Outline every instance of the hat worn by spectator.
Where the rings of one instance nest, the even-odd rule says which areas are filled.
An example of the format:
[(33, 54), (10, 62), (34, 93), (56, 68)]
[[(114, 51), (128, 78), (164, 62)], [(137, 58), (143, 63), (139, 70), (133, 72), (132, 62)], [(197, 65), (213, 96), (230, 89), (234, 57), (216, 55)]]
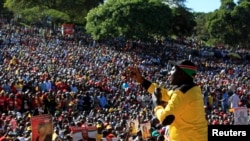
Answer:
[(97, 123), (96, 128), (101, 128), (102, 127), (99, 123), (98, 125)]
[(106, 129), (109, 130), (109, 129), (113, 129), (111, 125), (107, 125)]
[(156, 137), (160, 135), (159, 131), (156, 130), (151, 133), (152, 137)]
[(178, 67), (183, 71), (189, 76), (192, 78), (196, 75), (197, 69), (196, 65), (189, 60), (182, 60), (177, 62), (171, 61), (168, 62), (173, 65)]

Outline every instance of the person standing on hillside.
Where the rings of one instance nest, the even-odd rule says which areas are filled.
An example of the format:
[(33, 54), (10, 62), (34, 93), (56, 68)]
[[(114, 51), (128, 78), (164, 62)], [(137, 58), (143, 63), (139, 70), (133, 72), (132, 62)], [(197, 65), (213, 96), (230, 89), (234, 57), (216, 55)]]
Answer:
[(143, 77), (138, 67), (128, 67), (127, 69), (128, 77), (139, 83), (150, 93), (155, 97), (155, 105), (154, 112), (156, 116), (160, 122), (163, 126), (169, 125), (170, 135), (170, 140), (177, 141), (208, 141), (208, 125), (205, 117), (205, 113), (203, 99), (201, 89), (199, 86), (194, 83), (194, 78), (196, 74), (197, 69), (196, 65), (189, 60), (181, 60), (183, 61), (176, 62), (170, 61), (169, 63), (173, 65), (173, 67), (170, 73), (172, 89), (168, 89), (161, 87), (155, 83), (153, 83)]

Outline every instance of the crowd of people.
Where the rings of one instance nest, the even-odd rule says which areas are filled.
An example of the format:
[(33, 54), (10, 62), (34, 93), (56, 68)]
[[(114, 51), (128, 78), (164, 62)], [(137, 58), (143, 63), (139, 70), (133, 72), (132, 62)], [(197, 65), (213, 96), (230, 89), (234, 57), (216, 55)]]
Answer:
[[(146, 79), (156, 82), (165, 87), (169, 86), (167, 74), (171, 69), (171, 65), (167, 60), (175, 60), (188, 59), (193, 61), (198, 67), (198, 71), (196, 75), (195, 81), (202, 89), (207, 121), (211, 125), (234, 125), (234, 115), (231, 109), (239, 107), (245, 107), (250, 108), (250, 81), (249, 77), (250, 61), (247, 57), (250, 52), (248, 49), (236, 48), (232, 49), (222, 48), (214, 48), (202, 46), (191, 40), (166, 40), (153, 44), (136, 41), (129, 41), (125, 42), (120, 39), (108, 40), (97, 42), (93, 41), (90, 37), (85, 34), (77, 34), (73, 37), (68, 36), (64, 36), (59, 32), (52, 34), (49, 30), (35, 26), (27, 27), (1, 20), (0, 37), (0, 110), (0, 141), (11, 140), (30, 141), (32, 132), (30, 118), (33, 116), (44, 114), (51, 114), (53, 117), (53, 126), (54, 130), (53, 141), (64, 140), (72, 140), (70, 126), (81, 126), (87, 124), (97, 127), (97, 138), (109, 138), (115, 137), (120, 140), (130, 139), (135, 140), (141, 140), (142, 136), (140, 130), (133, 134), (128, 125), (128, 121), (132, 119), (138, 119), (139, 123), (144, 123), (151, 122), (150, 136), (146, 140), (166, 140), (166, 128), (159, 124), (159, 121), (154, 117), (151, 96), (143, 87), (128, 77), (127, 78), (125, 68), (129, 66), (138, 66)], [(231, 52), (240, 56), (229, 55)], [(250, 124), (248, 116), (248, 120), (246, 124)]]

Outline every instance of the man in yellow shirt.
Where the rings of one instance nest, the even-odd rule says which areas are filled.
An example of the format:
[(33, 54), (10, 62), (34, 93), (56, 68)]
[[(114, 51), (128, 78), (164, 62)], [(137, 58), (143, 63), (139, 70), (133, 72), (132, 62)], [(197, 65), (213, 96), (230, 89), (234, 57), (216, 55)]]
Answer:
[(208, 141), (208, 128), (207, 121), (205, 117), (204, 103), (200, 87), (193, 82), (197, 69), (195, 64), (188, 60), (183, 60), (178, 62), (174, 62), (170, 61), (169, 63), (173, 65), (173, 67), (170, 73), (170, 80), (172, 87), (168, 89), (163, 87), (159, 87), (156, 83), (153, 83), (143, 77), (138, 67), (127, 67), (128, 76), (134, 80), (139, 83), (150, 93), (154, 95), (155, 99), (155, 106), (154, 111), (155, 115), (163, 126), (169, 125), (170, 137), (171, 141)]
[(102, 137), (103, 137), (102, 134), (102, 129), (103, 131), (102, 125), (98, 124), (96, 125), (97, 129), (96, 141), (101, 141)]

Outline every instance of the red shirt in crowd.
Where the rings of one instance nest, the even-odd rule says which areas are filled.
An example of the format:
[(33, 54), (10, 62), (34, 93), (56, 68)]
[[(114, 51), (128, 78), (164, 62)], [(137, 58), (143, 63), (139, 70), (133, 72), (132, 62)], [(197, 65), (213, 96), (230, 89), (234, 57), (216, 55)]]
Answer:
[(13, 97), (10, 97), (6, 99), (6, 103), (8, 111), (9, 110), (14, 110), (15, 105), (15, 101)]
[(1, 95), (0, 96), (0, 106), (1, 110), (5, 111), (6, 109), (6, 104), (5, 106), (6, 102), (6, 98), (3, 94)]
[(16, 110), (21, 111), (23, 101), (20, 94), (16, 94), (15, 99), (15, 108)]

